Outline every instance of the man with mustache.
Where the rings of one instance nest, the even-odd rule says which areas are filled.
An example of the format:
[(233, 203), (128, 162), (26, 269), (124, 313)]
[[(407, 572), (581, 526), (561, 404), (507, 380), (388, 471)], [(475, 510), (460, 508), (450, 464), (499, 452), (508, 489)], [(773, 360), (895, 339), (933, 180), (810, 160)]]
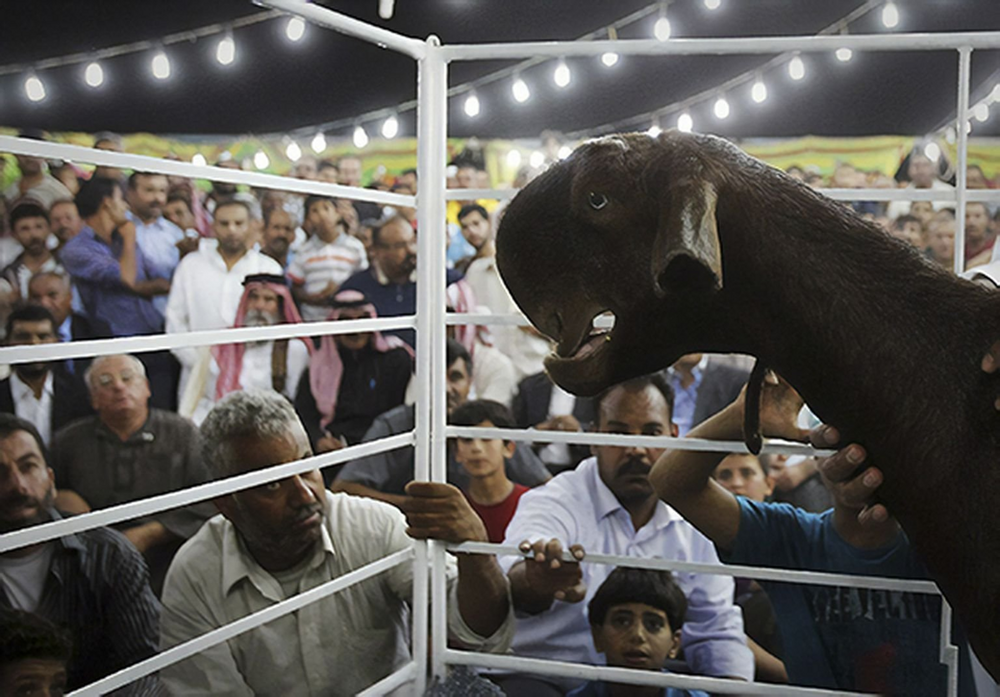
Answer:
[[(220, 515), (209, 521), (180, 551), (169, 571), (163, 597), (162, 643), (165, 649), (347, 574), (385, 556), (411, 547), (413, 538), (433, 537), (453, 542), (486, 540), (486, 530), (459, 490), (446, 484), (415, 482), (408, 487), (402, 513), (382, 502), (326, 491), (320, 471), (315, 469), (215, 499)], [(393, 568), (162, 670), (162, 676), (173, 695), (354, 695), (409, 661), (407, 609), (411, 594), (413, 564), (408, 561)], [(227, 477), (311, 457), (309, 440), (289, 401), (272, 391), (237, 391), (219, 401), (201, 426), (205, 459), (216, 477)], [(514, 625), (506, 579), (492, 556), (462, 554), (447, 560), (449, 636), (475, 651), (503, 652), (508, 648)]]
[[(72, 637), (73, 652), (68, 663), (67, 688), (75, 689), (155, 655), (160, 607), (149, 588), (147, 569), (142, 557), (122, 535), (107, 528), (97, 528), (0, 554), (0, 608), (31, 612), (68, 631)], [(53, 506), (56, 479), (45, 458), (45, 448), (34, 425), (12, 415), (0, 414), (0, 534), (62, 518)], [(121, 689), (123, 695), (161, 695), (156, 676), (147, 676)]]
[[(126, 200), (130, 208), (129, 218), (136, 226), (136, 245), (142, 250), (152, 276), (170, 281), (180, 259), (180, 252), (177, 246), (185, 237), (183, 230), (165, 218), (163, 212), (167, 202), (168, 179), (164, 174), (135, 172), (128, 179)], [(161, 313), (165, 312), (167, 301), (166, 294), (153, 297), (154, 304)]]
[[(586, 605), (613, 568), (604, 564), (585, 564), (585, 552), (708, 563), (719, 563), (713, 544), (672, 509), (659, 500), (648, 478), (651, 467), (665, 449), (636, 446), (593, 446), (594, 456), (523, 496), (507, 529), (505, 544), (518, 544), (529, 557), (502, 557), (501, 564), (508, 572), (514, 605), (520, 616), (513, 649), (517, 655), (599, 665), (601, 661), (591, 644)], [(744, 636), (741, 612), (733, 603), (734, 582), (728, 577), (678, 572), (674, 578), (690, 600), (685, 618), (682, 645), (685, 659), (694, 674), (753, 679), (753, 661)], [(615, 385), (596, 398), (598, 432), (650, 436), (677, 436), (677, 427), (672, 421), (673, 391), (660, 373)], [(501, 684), (510, 695), (560, 695), (580, 681), (508, 675)], [(562, 550), (569, 549), (579, 562), (562, 562)]]

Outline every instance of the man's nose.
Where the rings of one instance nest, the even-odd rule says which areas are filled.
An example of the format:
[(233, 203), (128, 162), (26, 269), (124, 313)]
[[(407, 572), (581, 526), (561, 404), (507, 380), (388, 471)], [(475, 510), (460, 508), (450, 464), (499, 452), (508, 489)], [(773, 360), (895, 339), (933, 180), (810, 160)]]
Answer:
[(300, 475), (294, 475), (292, 479), (290, 500), (294, 503), (300, 506), (308, 505), (313, 503), (317, 500), (313, 491), (306, 482)]

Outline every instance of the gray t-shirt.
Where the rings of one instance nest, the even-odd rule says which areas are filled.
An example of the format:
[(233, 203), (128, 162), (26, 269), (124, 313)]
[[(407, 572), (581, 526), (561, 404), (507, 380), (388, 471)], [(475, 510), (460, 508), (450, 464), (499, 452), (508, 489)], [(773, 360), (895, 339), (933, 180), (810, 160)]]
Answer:
[(41, 548), (23, 556), (0, 555), (0, 582), (14, 608), (33, 613), (39, 605), (53, 554), (54, 548), (53, 543), (46, 543)]

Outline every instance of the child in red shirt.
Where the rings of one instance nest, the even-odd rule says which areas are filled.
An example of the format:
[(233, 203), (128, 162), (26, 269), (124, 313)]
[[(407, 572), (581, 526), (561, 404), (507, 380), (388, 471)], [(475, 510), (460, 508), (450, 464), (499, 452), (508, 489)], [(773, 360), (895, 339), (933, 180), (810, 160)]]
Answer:
[[(504, 539), (506, 528), (516, 509), (518, 501), (528, 488), (510, 481), (506, 475), (505, 462), (514, 455), (515, 441), (480, 438), (457, 438), (455, 444), (455, 459), (464, 468), (470, 479), (468, 489), (464, 492), (472, 507), (484, 522), (490, 542), (501, 543)], [(515, 428), (514, 420), (509, 410), (502, 404), (489, 400), (471, 400), (457, 407), (450, 415), (449, 424), (457, 426), (472, 426), (494, 428)]]

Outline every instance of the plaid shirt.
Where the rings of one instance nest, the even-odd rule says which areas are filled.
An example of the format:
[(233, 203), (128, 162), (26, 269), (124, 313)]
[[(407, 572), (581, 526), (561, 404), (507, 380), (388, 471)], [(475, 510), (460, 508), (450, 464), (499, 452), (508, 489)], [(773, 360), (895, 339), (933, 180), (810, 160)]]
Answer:
[[(56, 547), (36, 613), (70, 632), (73, 640), (73, 655), (68, 667), (68, 687), (73, 690), (154, 655), (158, 646), (160, 604), (150, 590), (146, 565), (141, 555), (122, 535), (107, 528), (99, 528), (63, 537), (53, 543)], [(138, 680), (113, 694), (142, 696), (164, 694), (155, 674)], [(0, 586), (0, 606), (11, 608), (11, 601)], [(62, 519), (55, 510), (50, 510), (52, 520)]]

